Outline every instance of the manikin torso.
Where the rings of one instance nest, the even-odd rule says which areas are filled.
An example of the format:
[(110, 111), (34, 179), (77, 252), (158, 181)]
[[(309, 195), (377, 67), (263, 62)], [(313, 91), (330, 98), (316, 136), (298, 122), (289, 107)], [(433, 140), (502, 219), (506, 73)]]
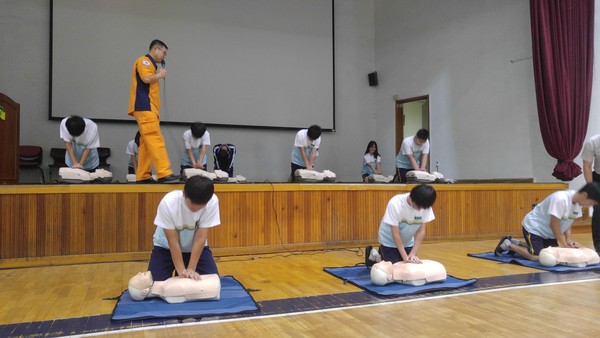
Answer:
[(160, 297), (169, 303), (178, 303), (203, 300), (216, 300), (220, 299), (220, 289), (221, 287), (219, 275), (215, 274), (201, 275), (201, 280), (195, 280), (188, 278), (173, 277), (163, 281), (153, 281), (150, 271), (139, 273), (130, 279), (129, 286), (129, 293), (134, 300), (142, 300), (146, 298)]
[(393, 264), (388, 261), (382, 261), (373, 265), (370, 273), (372, 282), (377, 285), (385, 285), (391, 283), (397, 283), (418, 286), (428, 283), (445, 281), (447, 274), (443, 265), (438, 262), (430, 260), (421, 260), (421, 264), (411, 263), (407, 263), (402, 261)]
[(540, 250), (539, 260), (542, 265), (551, 267), (553, 266), (560, 265), (574, 267), (583, 267), (600, 263), (600, 257), (596, 251), (588, 248), (569, 248), (550, 247)]

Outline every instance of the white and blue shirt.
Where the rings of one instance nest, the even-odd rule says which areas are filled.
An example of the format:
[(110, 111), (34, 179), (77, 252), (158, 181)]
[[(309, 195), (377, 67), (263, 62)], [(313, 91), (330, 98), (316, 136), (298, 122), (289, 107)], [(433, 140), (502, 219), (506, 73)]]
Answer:
[[(157, 227), (153, 237), (153, 244), (162, 248), (169, 249), (169, 244), (163, 229), (173, 229), (177, 230), (179, 237), (179, 242), (182, 252), (191, 252), (195, 233), (200, 228), (210, 228), (220, 224), (220, 215), (218, 197), (214, 194), (205, 207), (197, 212), (192, 212), (185, 203), (185, 199), (182, 190), (176, 190), (168, 193), (160, 202), (154, 222)], [(208, 239), (203, 245), (208, 245)]]
[(373, 168), (377, 169), (377, 163), (381, 163), (381, 157), (379, 156), (378, 155), (376, 159), (372, 154), (368, 153), (363, 156), (363, 165), (362, 169), (361, 174), (366, 175), (370, 175), (374, 173), (371, 167), (367, 164), (371, 164)]
[[(194, 138), (191, 131), (189, 129), (184, 132), (183, 136), (184, 142), (184, 149), (182, 157), (182, 165), (187, 166), (192, 166), (192, 162), (186, 149), (191, 149), (193, 155), (197, 160), (200, 155), (200, 148), (204, 145), (208, 146), (211, 144), (209, 131), (207, 130), (202, 137), (198, 138)], [(203, 166), (207, 164), (207, 152), (202, 161)]]
[(582, 216), (582, 207), (577, 203), (573, 203), (572, 199), (576, 192), (573, 190), (556, 191), (548, 196), (523, 218), (522, 225), (525, 230), (531, 233), (539, 236), (545, 239), (555, 239), (555, 236), (550, 226), (551, 222), (551, 217), (555, 215), (559, 220), (561, 234), (570, 228), (575, 219)]
[[(66, 126), (67, 117), (62, 120), (60, 124), (60, 137), (64, 142), (72, 144), (75, 157), (80, 160), (85, 150), (89, 148), (90, 150), (89, 154), (86, 160), (82, 165), (84, 170), (92, 170), (98, 167), (99, 163), (99, 158), (97, 148), (100, 147), (99, 136), (97, 126), (91, 119), (83, 118), (85, 124), (85, 128), (82, 134), (75, 137), (70, 134)], [(65, 162), (68, 167), (72, 167), (73, 164), (69, 155), (67, 154), (65, 158)]]
[(321, 137), (311, 141), (307, 135), (308, 129), (303, 129), (298, 131), (295, 138), (294, 145), (291, 155), (291, 163), (295, 164), (304, 168), (306, 165), (301, 155), (300, 148), (305, 148), (307, 158), (310, 157), (311, 151), (317, 151), (316, 156), (318, 156), (318, 150), (320, 146)]
[(418, 165), (421, 166), (421, 158), (423, 154), (429, 154), (430, 144), (428, 139), (421, 145), (416, 144), (414, 140), (416, 136), (411, 136), (404, 139), (402, 143), (400, 151), (396, 158), (396, 168), (413, 169), (408, 156), (412, 154)]
[(393, 238), (391, 226), (395, 226), (399, 227), (401, 237), (404, 247), (412, 247), (414, 244), (414, 235), (422, 224), (429, 222), (435, 219), (432, 208), (429, 208), (417, 210), (408, 204), (408, 198), (410, 193), (395, 195), (388, 203), (385, 213), (380, 224), (378, 240), (381, 245), (388, 247), (398, 248)]

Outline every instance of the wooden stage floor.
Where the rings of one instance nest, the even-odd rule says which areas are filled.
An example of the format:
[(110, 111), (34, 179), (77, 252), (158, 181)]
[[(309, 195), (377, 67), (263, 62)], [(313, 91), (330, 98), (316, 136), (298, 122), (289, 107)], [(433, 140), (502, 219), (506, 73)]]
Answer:
[[(517, 335), (525, 337), (553, 336), (586, 337), (597, 336), (600, 331), (598, 320), (600, 311), (600, 271), (581, 273), (550, 273), (511, 264), (501, 264), (491, 261), (468, 257), (466, 253), (478, 253), (493, 250), (498, 240), (481, 240), (460, 242), (430, 242), (423, 245), (419, 257), (443, 262), (449, 274), (459, 278), (476, 278), (478, 287), (466, 291), (436, 292), (415, 297), (384, 299), (365, 295), (364, 291), (324, 272), (323, 267), (348, 266), (363, 262), (363, 248), (354, 248), (282, 254), (219, 257), (217, 262), (221, 275), (232, 275), (247, 288), (262, 310), (258, 314), (223, 317), (205, 317), (197, 321), (168, 320), (161, 324), (141, 321), (111, 323), (109, 317), (117, 300), (106, 299), (118, 296), (126, 289), (129, 278), (139, 271), (145, 271), (147, 262), (123, 262), (9, 269), (0, 270), (0, 337), (33, 336), (44, 337), (105, 334), (123, 337), (191, 337), (200, 336), (223, 337), (379, 337), (401, 336), (424, 337), (503, 337)], [(585, 246), (591, 247), (591, 234), (579, 233), (573, 237)], [(307, 310), (294, 305), (312, 300), (321, 305), (315, 310)], [(274, 310), (276, 304), (286, 304), (287, 311)], [(323, 299), (337, 299), (326, 304)]]

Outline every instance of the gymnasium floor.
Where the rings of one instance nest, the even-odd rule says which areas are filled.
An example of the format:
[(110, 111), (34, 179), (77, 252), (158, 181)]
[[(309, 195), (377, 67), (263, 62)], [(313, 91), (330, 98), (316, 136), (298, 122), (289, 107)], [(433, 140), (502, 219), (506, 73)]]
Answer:
[[(600, 271), (556, 273), (469, 257), (466, 253), (479, 253), (493, 250), (498, 240), (462, 242), (425, 243), (418, 257), (436, 260), (444, 264), (449, 274), (462, 279), (476, 278), (477, 282), (472, 286), (450, 291), (441, 291), (406, 297), (380, 297), (372, 295), (323, 271), (323, 267), (351, 266), (363, 262), (363, 248), (351, 248), (340, 250), (219, 258), (217, 262), (221, 275), (232, 275), (248, 289), (261, 310), (256, 313), (183, 320), (154, 320), (111, 322), (110, 317), (118, 296), (126, 289), (129, 278), (137, 272), (146, 270), (146, 262), (127, 262), (0, 270), (0, 337), (46, 337), (108, 334), (126, 337), (212, 336), (223, 337), (329, 337), (356, 336), (385, 337), (393, 335), (475, 337), (484, 335), (488, 337), (515, 335), (526, 337), (549, 336), (589, 337), (600, 333), (598, 321), (600, 310)], [(591, 246), (591, 234), (573, 235), (582, 245)]]

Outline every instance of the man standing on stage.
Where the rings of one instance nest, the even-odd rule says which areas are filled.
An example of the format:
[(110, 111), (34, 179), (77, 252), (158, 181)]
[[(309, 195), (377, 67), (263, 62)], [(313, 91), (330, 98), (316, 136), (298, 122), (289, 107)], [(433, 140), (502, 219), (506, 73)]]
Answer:
[[(136, 173), (136, 183), (153, 183), (154, 181), (150, 175), (153, 163), (155, 168), (159, 183), (174, 183), (180, 180), (179, 176), (173, 175), (164, 140), (160, 128), (160, 89), (159, 80), (165, 78), (167, 74), (164, 64), (168, 48), (161, 40), (153, 40), (150, 45), (148, 54), (137, 59), (133, 68), (128, 115), (134, 116), (138, 124), (140, 133), (140, 142), (138, 150), (138, 167)], [(158, 63), (164, 66), (158, 69)]]

